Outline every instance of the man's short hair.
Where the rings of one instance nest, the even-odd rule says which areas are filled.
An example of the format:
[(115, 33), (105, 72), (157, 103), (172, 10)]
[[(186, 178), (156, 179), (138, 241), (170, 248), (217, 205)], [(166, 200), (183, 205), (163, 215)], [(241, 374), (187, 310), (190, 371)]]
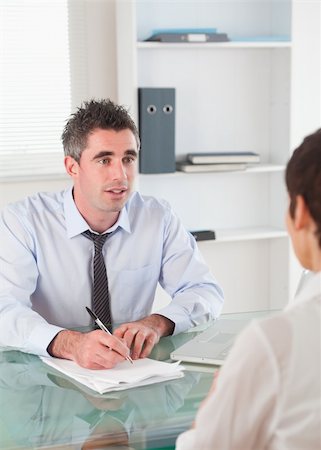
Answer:
[(66, 124), (62, 134), (62, 140), (65, 156), (71, 156), (79, 163), (82, 152), (87, 146), (88, 136), (97, 128), (108, 130), (120, 131), (128, 129), (132, 132), (136, 140), (138, 151), (140, 147), (139, 134), (136, 125), (126, 109), (122, 106), (115, 104), (110, 99), (95, 100), (93, 99), (89, 101), (84, 101), (74, 114), (72, 114)]

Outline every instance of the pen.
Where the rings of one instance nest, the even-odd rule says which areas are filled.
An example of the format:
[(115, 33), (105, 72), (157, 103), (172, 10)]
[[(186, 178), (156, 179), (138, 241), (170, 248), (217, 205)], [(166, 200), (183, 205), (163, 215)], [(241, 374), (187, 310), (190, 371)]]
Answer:
[[(112, 334), (108, 329), (100, 320), (98, 317), (90, 308), (86, 307), (86, 309), (89, 314), (101, 330), (105, 331), (107, 334), (112, 335)], [(133, 364), (133, 361), (130, 356), (127, 356), (126, 359), (127, 360), (132, 364)]]

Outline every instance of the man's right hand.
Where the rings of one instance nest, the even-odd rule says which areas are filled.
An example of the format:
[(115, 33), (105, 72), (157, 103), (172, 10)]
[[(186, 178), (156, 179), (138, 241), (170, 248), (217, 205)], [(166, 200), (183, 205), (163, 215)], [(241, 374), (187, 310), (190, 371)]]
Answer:
[(91, 369), (108, 369), (113, 367), (120, 362), (124, 361), (125, 358), (130, 355), (130, 351), (123, 339), (108, 334), (101, 330), (96, 330), (86, 333), (82, 333), (77, 331), (61, 330), (55, 337), (48, 346), (47, 350), (50, 355), (59, 358), (69, 359), (75, 361), (79, 366)]

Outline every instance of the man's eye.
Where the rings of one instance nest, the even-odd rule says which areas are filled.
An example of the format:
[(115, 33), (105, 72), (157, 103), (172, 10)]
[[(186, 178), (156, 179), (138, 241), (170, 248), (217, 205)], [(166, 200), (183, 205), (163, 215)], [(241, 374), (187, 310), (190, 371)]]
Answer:
[(109, 163), (109, 159), (103, 158), (105, 159), (98, 160), (98, 163), (102, 165), (105, 165)]
[(125, 158), (124, 157), (124, 162), (127, 164), (131, 164), (135, 162), (135, 158), (130, 156)]

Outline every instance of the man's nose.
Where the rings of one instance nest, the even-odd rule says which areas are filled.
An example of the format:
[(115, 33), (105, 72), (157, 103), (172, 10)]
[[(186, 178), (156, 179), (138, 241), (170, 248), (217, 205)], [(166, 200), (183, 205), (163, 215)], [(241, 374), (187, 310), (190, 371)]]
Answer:
[(112, 167), (112, 173), (113, 179), (126, 179), (127, 177), (126, 169), (122, 161), (121, 160), (119, 161), (114, 161), (114, 163)]

